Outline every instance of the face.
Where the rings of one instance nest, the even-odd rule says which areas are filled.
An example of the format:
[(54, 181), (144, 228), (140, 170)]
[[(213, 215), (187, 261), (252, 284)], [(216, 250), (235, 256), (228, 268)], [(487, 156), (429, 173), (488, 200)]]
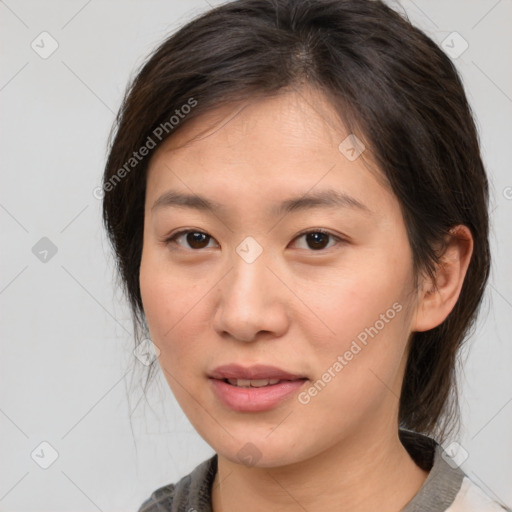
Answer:
[[(349, 134), (332, 114), (333, 109), (318, 92), (305, 90), (220, 109), (191, 121), (163, 145), (152, 158), (148, 172), (140, 282), (143, 304), (152, 340), (160, 350), (159, 363), (175, 397), (197, 431), (219, 454), (235, 462), (251, 460), (251, 464), (269, 467), (301, 462), (363, 437), (380, 435), (382, 429), (396, 429), (398, 401), (406, 356), (406, 347), (417, 305), (413, 285), (412, 256), (399, 203), (378, 172), (370, 169), (369, 148), (356, 159), (349, 140), (340, 146)], [(223, 379), (240, 376), (253, 377), (252, 382)], [(234, 369), (221, 370), (223, 365), (239, 365)]]

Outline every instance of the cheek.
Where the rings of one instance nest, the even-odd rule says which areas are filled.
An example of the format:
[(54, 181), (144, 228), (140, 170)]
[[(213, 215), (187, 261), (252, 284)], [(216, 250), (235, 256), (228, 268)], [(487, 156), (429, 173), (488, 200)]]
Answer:
[(205, 328), (205, 324), (208, 320), (208, 316), (203, 313), (207, 299), (206, 292), (209, 287), (202, 282), (193, 281), (181, 276), (179, 272), (170, 272), (166, 266), (158, 262), (156, 258), (152, 258), (149, 251), (142, 257), (140, 273), (140, 287), (145, 316), (153, 342), (157, 345), (161, 352), (160, 363), (170, 368), (180, 360), (193, 357), (195, 352), (199, 352), (199, 348), (196, 340), (200, 339), (199, 333)]
[(334, 344), (339, 349), (343, 349), (361, 334), (363, 341), (366, 331), (376, 326), (380, 333), (399, 332), (404, 319), (405, 302), (411, 300), (407, 295), (410, 277), (408, 270), (408, 262), (404, 259), (399, 262), (383, 254), (364, 256), (356, 258), (331, 274), (313, 282), (305, 278), (300, 285), (299, 296), (306, 297), (307, 304), (318, 316), (314, 323), (315, 329), (309, 333), (316, 342), (327, 349)]
[[(412, 267), (406, 249), (401, 254), (393, 254), (389, 252), (375, 252), (360, 256), (338, 271), (335, 279), (325, 280), (322, 287), (309, 288), (309, 298), (312, 310), (316, 311), (323, 322), (310, 322), (306, 337), (310, 339), (310, 347), (317, 379), (321, 379), (317, 386), (319, 398), (315, 400), (319, 407), (328, 407), (329, 403), (343, 404), (354, 415), (381, 405), (392, 389), (391, 396), (399, 394), (400, 368), (407, 342), (410, 320), (410, 282), (412, 275)], [(308, 286), (304, 283), (304, 294)]]

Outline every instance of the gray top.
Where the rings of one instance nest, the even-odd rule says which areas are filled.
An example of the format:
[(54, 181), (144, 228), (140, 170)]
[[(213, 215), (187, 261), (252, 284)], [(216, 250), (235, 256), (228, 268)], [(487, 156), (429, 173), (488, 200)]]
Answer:
[[(401, 512), (446, 512), (460, 510), (471, 512), (495, 512), (512, 511), (494, 501), (470, 480), (460, 468), (453, 463), (441, 446), (434, 440), (424, 435), (401, 429), (399, 432), (400, 440), (418, 466), (429, 472), (427, 479), (412, 500), (403, 508)], [(184, 477), (176, 484), (169, 484), (154, 491), (150, 497), (143, 503), (138, 512), (212, 512), (211, 495), (211, 488), (217, 469), (217, 453), (200, 464), (188, 475)]]

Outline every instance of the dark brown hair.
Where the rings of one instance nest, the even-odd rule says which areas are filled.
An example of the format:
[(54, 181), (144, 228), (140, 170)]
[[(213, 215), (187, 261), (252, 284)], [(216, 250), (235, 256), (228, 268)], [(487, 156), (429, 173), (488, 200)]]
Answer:
[(192, 119), (225, 104), (273, 95), (285, 89), (307, 84), (325, 93), (345, 126), (363, 140), (400, 203), (414, 258), (414, 270), (434, 277), (438, 248), (450, 228), (458, 224), (468, 225), (474, 239), (474, 251), (458, 302), (446, 320), (433, 330), (413, 333), (399, 404), (399, 426), (424, 433), (437, 433), (440, 438), (458, 422), (455, 370), (457, 352), (473, 327), (489, 273), (490, 259), (488, 236), (488, 183), (481, 157), (476, 128), (460, 78), (452, 62), (430, 38), (380, 0), (239, 0), (219, 6), (192, 20), (162, 43), (143, 65), (128, 88), (111, 135), (108, 159), (104, 170), (103, 219), (115, 252), (119, 272), (132, 309), (136, 336), (147, 331), (139, 286), (139, 272), (142, 249), (146, 178), (150, 155), (142, 158)]

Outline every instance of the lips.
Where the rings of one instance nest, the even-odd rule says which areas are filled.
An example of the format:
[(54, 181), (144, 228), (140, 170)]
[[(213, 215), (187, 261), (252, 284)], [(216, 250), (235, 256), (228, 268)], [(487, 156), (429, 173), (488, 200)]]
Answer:
[(287, 401), (303, 387), (308, 379), (304, 376), (292, 373), (273, 366), (257, 365), (248, 367), (233, 364), (216, 367), (208, 376), (213, 392), (221, 404), (234, 411), (246, 413), (252, 413), (268, 411)]
[[(267, 380), (272, 381), (293, 381), (307, 379), (302, 375), (294, 374), (273, 366), (261, 365), (254, 365), (249, 367), (245, 367), (235, 364), (221, 365), (210, 372), (209, 377), (218, 380), (237, 380), (242, 381), (242, 385), (247, 385), (247, 381), (263, 381)], [(262, 382), (257, 382), (256, 387), (262, 384)]]

